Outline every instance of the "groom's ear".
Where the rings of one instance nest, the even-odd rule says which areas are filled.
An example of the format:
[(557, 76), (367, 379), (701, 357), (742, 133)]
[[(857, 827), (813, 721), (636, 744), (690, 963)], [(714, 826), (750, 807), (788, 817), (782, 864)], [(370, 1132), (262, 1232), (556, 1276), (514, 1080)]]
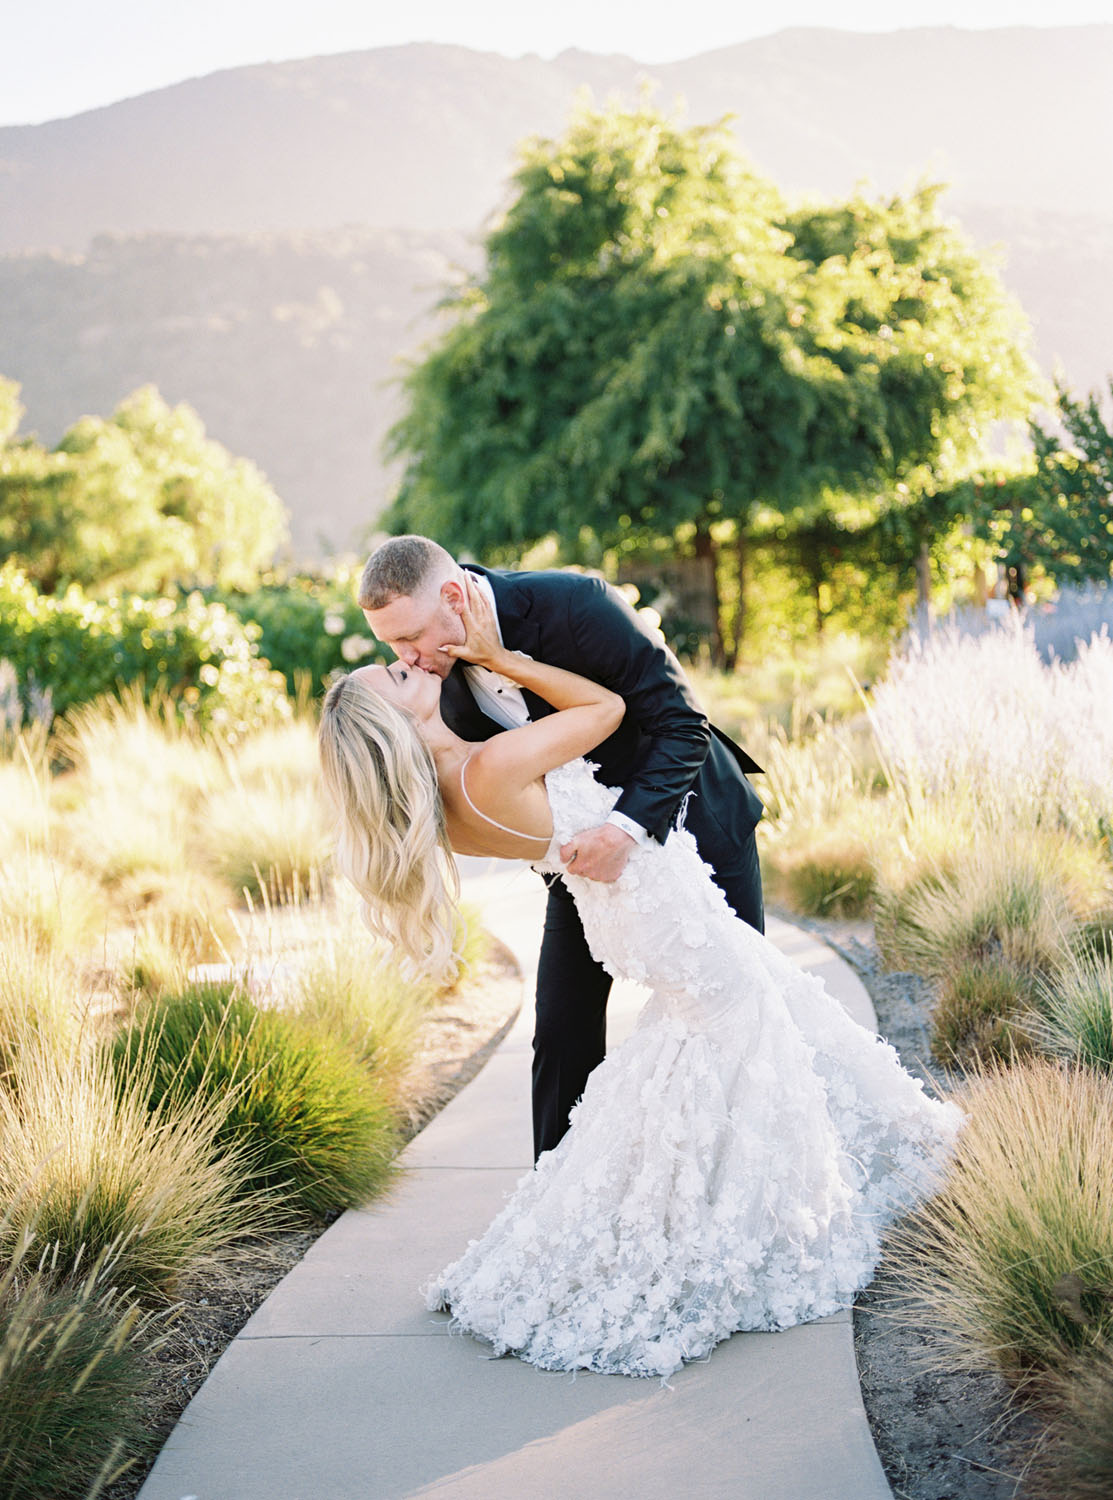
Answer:
[(463, 585), (455, 580), (447, 580), (441, 585), (440, 594), (441, 599), (457, 616), (462, 614), (465, 606), (466, 598)]

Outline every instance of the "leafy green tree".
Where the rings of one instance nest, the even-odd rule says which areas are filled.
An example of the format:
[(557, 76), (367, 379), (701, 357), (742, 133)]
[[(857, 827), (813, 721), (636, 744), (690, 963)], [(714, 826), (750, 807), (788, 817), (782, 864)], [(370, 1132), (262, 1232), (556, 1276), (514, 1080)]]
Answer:
[[(828, 304), (828, 317), (867, 359), (855, 368), (858, 379), (874, 385), (886, 408), (893, 447), (882, 459), (883, 486), (850, 494), (818, 493), (789, 519), (789, 536), (795, 533), (804, 570), (815, 587), (828, 577), (830, 564), (853, 554), (872, 572), (880, 566), (897, 588), (914, 578), (923, 605), (927, 603), (932, 552), (944, 553), (960, 516), (955, 487), (984, 463), (986, 439), (997, 422), (1023, 422), (1042, 388), (1028, 351), (1030, 332), (1022, 313), (1006, 293), (992, 263), (938, 214), (939, 185), (924, 185), (908, 196), (875, 203), (858, 194), (846, 203), (798, 210), (785, 223), (792, 236), (790, 253), (810, 266), (813, 297)], [(831, 531), (842, 534), (831, 552), (822, 544)]]
[(141, 467), (158, 483), (158, 507), (166, 522), (184, 527), (189, 538), (183, 576), (195, 584), (214, 584), (224, 588), (250, 588), (287, 538), (287, 519), (284, 507), (260, 470), (247, 459), (234, 457), (223, 445), (207, 437), (199, 416), (186, 404), (170, 407), (152, 385), (139, 388), (116, 409), (111, 424), (127, 437)]
[[(122, 404), (112, 418), (82, 417), (51, 452), (31, 440), (10, 441), (0, 449), (0, 562), (13, 559), (42, 592), (53, 593), (73, 582), (95, 592), (166, 590), (173, 585), (216, 584), (227, 587), (252, 585), (285, 536), (285, 515), (279, 499), (256, 468), (206, 437), (200, 420), (188, 406), (169, 407), (152, 387), (144, 387)], [(0, 420), (4, 414), (4, 388), (0, 388)]]
[(523, 150), (515, 201), (487, 240), (487, 267), (448, 300), (451, 326), (407, 377), (409, 407), (390, 439), (405, 468), (388, 525), (432, 533), (448, 545), (503, 557), (551, 533), (572, 557), (587, 544), (628, 551), (659, 537), (686, 535), (717, 578), (719, 522), (731, 521), (741, 551), (759, 512), (785, 518), (786, 535), (815, 525), (830, 509), (830, 496), (871, 497), (872, 518), (971, 458), (982, 421), (1025, 411), (1029, 371), (1010, 307), (994, 275), (936, 213), (934, 188), (882, 205), (851, 203), (790, 212), (776, 188), (744, 164), (724, 123), (684, 129), (644, 105), (636, 110), (579, 111), (563, 140), (532, 140)]
[(1113, 575), (1113, 433), (1104, 415), (1098, 392), (1077, 399), (1060, 383), (1057, 388), (1060, 431), (1050, 431), (1035, 420), (1029, 425), (1033, 451), (1022, 463), (987, 465), (935, 499), (941, 513), (949, 513), (975, 537), (988, 544), (998, 561), (1023, 579), (1041, 575), (1064, 585), (1107, 580)]

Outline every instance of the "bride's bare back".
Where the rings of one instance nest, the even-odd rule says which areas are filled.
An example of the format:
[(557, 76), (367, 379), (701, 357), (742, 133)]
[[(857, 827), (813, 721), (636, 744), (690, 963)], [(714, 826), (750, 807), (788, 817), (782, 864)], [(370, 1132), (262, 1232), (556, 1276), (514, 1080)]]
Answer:
[(477, 746), (454, 774), (441, 783), (449, 839), (455, 852), (464, 855), (513, 859), (535, 859), (547, 852), (554, 827), (543, 778), (538, 778), (522, 788), (509, 788), (482, 744)]

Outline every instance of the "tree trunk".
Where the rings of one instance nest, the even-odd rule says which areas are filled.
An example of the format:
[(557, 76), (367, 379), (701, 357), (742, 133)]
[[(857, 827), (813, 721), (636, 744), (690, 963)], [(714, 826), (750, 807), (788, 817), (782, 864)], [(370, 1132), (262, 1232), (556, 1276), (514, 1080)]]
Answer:
[(931, 602), (931, 578), (930, 555), (927, 543), (922, 543), (916, 559), (917, 599), (917, 620), (923, 630), (930, 630), (932, 621)]
[(726, 664), (721, 602), (717, 573), (717, 548), (712, 535), (701, 526), (697, 526), (695, 538), (695, 555), (705, 563), (707, 596), (712, 627), (710, 650), (713, 665), (721, 670)]
[(725, 665), (727, 670), (733, 672), (736, 668), (745, 633), (746, 617), (746, 571), (748, 552), (748, 538), (739, 524), (736, 531), (734, 551), (737, 575), (737, 595), (731, 623), (731, 644), (725, 655)]

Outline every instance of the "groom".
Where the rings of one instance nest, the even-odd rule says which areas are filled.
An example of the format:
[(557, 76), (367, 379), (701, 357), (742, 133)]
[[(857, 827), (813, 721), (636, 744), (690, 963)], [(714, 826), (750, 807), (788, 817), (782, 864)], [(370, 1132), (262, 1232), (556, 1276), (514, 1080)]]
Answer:
[[(493, 601), (504, 646), (585, 676), (622, 695), (627, 712), (619, 728), (589, 756), (599, 767), (598, 780), (622, 792), (606, 824), (580, 833), (560, 851), (578, 875), (605, 882), (617, 879), (637, 842), (664, 841), (681, 816), (732, 907), (747, 923), (763, 931), (762, 895), (754, 832), (763, 807), (743, 773), (761, 770), (741, 749), (710, 725), (700, 710), (675, 656), (613, 589), (596, 578), (561, 572), (496, 573), (468, 564), (467, 568)], [(464, 644), (464, 579), (460, 565), (439, 545), (421, 536), (388, 539), (370, 558), (361, 577), (359, 601), (372, 632), (406, 663), (443, 679), (441, 710), (445, 723), (465, 740), (485, 740), (496, 732), (554, 712), (542, 699), (477, 666), (458, 662), (440, 647)], [(591, 957), (572, 898), (561, 880), (551, 878), (538, 974), (533, 1076), (534, 1154), (553, 1148), (567, 1129), (569, 1111), (582, 1093), (589, 1073), (603, 1059), (609, 977)]]

